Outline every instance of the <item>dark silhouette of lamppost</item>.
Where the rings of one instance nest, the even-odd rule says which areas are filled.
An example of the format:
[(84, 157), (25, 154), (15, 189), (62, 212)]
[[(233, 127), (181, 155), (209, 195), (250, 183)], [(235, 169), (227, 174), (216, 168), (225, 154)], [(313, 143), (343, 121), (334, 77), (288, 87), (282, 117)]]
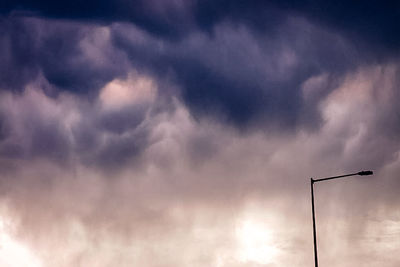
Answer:
[(324, 178), (315, 179), (311, 178), (310, 180), (311, 190), (312, 212), (313, 227), (313, 231), (314, 251), (315, 267), (318, 267), (317, 245), (316, 228), (315, 216), (314, 197), (314, 183), (318, 182), (323, 181), (346, 177), (359, 175), (361, 176), (372, 175), (374, 171), (360, 171), (360, 172), (349, 174)]

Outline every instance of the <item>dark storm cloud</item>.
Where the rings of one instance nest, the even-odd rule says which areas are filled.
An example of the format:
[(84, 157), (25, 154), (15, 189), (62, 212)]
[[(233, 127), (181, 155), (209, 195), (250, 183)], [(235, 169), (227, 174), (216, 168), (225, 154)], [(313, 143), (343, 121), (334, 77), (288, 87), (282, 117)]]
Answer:
[(109, 62), (110, 64), (98, 66), (95, 62), (91, 62), (90, 59), (86, 59), (84, 54), (79, 46), (80, 42), (85, 36), (85, 31), (81, 31), (80, 26), (71, 27), (68, 25), (60, 25), (61, 27), (49, 28), (45, 26), (43, 30), (51, 32), (41, 41), (41, 46), (39, 49), (40, 66), (49, 82), (62, 89), (68, 89), (77, 92), (86, 92), (99, 88), (118, 74), (123, 73), (123, 70), (120, 69), (117, 62)]
[(141, 26), (151, 32), (165, 36), (174, 37), (179, 36), (188, 27), (187, 23), (190, 23), (184, 12), (186, 4), (184, 2), (164, 1), (166, 2), (136, 0), (132, 1), (126, 1), (122, 0), (112, 1), (103, 0), (99, 1), (61, 1), (57, 2), (49, 1), (9, 1), (7, 0), (0, 5), (0, 12), (4, 14), (18, 15), (20, 12), (25, 15), (41, 16), (42, 17), (97, 21), (98, 22), (129, 21)]
[[(398, 1), (380, 1), (376, 0), (358, 1), (311, 1), (307, 0), (303, 1), (262, 1), (258, 0), (250, 1), (234, 1), (224, 0), (220, 1), (199, 1), (196, 7), (195, 12), (200, 25), (209, 28), (219, 21), (226, 19), (235, 20), (250, 24), (254, 27), (262, 29), (268, 28), (275, 24), (280, 16), (297, 15), (307, 17), (311, 22), (318, 24), (320, 23), (333, 29), (339, 30), (355, 40), (356, 42), (361, 41), (372, 42), (376, 45), (382, 46), (382, 49), (394, 50), (398, 51), (400, 44), (400, 19), (398, 15), (400, 8)], [(278, 10), (278, 12), (270, 12), (274, 10)]]
[[(293, 18), (278, 26), (273, 35), (254, 32), (243, 26), (235, 26), (227, 22), (216, 27), (212, 36), (199, 32), (195, 32), (179, 42), (152, 37), (128, 25), (124, 24), (113, 27), (113, 40), (115, 45), (126, 51), (133, 65), (140, 69), (144, 69), (158, 77), (171, 77), (179, 85), (183, 99), (195, 116), (202, 115), (212, 115), (240, 127), (260, 125), (268, 125), (282, 129), (291, 129), (298, 126), (316, 126), (319, 122), (316, 106), (320, 100), (333, 89), (344, 73), (367, 61), (359, 51), (339, 35), (330, 33), (299, 18)], [(318, 85), (313, 95), (304, 99), (302, 88), (307, 80), (328, 73), (323, 84)]]
[[(353, 3), (348, 4), (336, 2), (312, 3), (308, 1), (187, 1), (166, 1), (161, 3), (156, 1), (101, 1), (80, 3), (70, 2), (28, 1), (12, 1), (3, 3), (2, 12), (12, 21), (18, 10), (32, 11), (34, 16), (96, 22), (130, 21), (144, 31), (142, 43), (131, 36), (132, 32), (118, 32), (118, 27), (111, 27), (112, 42), (107, 49), (100, 46), (97, 57), (104, 53), (106, 59), (100, 64), (86, 55), (80, 44), (94, 28), (88, 24), (54, 22), (55, 26), (48, 26), (42, 21), (39, 26), (33, 27), (27, 22), (18, 22), (22, 30), (10, 30), (15, 36), (10, 45), (14, 51), (9, 59), (10, 65), (23, 70), (22, 80), (15, 77), (14, 71), (1, 81), (7, 87), (21, 87), (41, 70), (48, 81), (59, 89), (94, 94), (108, 81), (126, 74), (126, 51), (133, 65), (163, 80), (171, 76), (180, 89), (180, 95), (195, 116), (212, 115), (243, 129), (256, 125), (261, 121), (279, 129), (290, 129), (303, 126), (314, 128), (322, 122), (317, 109), (318, 102), (336, 85), (342, 74), (367, 62), (383, 61), (382, 52), (394, 50), (398, 43), (396, 32), (396, 17), (391, 13), (396, 11), (388, 2), (378, 5), (373, 1), (367, 1), (363, 6)], [(308, 79), (328, 72), (326, 86), (305, 101), (302, 94), (302, 86)], [(43, 36), (38, 39), (36, 32), (40, 32)], [(371, 49), (380, 46), (377, 53)], [(36, 44), (28, 47), (27, 43)], [(95, 49), (89, 46), (88, 51)]]
[(198, 1), (176, 1), (170, 0), (161, 2), (137, 0), (133, 1), (67, 1), (51, 1), (43, 0), (39, 1), (21, 0), (17, 1), (7, 0), (0, 5), (0, 12), (4, 14), (12, 14), (18, 11), (23, 11), (37, 15), (46, 17), (90, 20), (110, 22), (115, 21), (131, 21), (150, 32), (167, 36), (176, 36), (185, 34), (195, 27), (202, 28), (208, 31), (221, 21), (229, 20), (247, 24), (259, 29), (272, 29), (284, 18), (292, 13), (296, 15), (305, 16), (315, 23), (322, 23), (328, 26), (358, 37), (370, 42), (383, 44), (386, 49), (398, 49), (400, 42), (398, 35), (400, 25), (398, 13), (400, 8), (398, 1), (381, 1), (374, 0), (360, 1), (312, 1), (308, 0), (302, 1), (293, 0), (283, 1), (264, 1), (260, 0), (240, 1), (221, 0), (217, 1), (208, 0)]
[(1, 35), (0, 40), (0, 56), (2, 60), (0, 82), (0, 88), (18, 91), (22, 90), (26, 84), (36, 79), (39, 73), (43, 74), (50, 84), (58, 89), (85, 93), (96, 90), (115, 77), (126, 74), (126, 63), (118, 52), (107, 46), (107, 33), (98, 28), (98, 32), (93, 32), (95, 26), (53, 21), (49, 23), (43, 20), (31, 18), (2, 18), (0, 22)]
[(0, 59), (2, 63), (0, 65), (0, 89), (21, 89), (29, 81), (35, 78), (38, 72), (37, 63), (38, 60), (36, 51), (36, 35), (34, 29), (30, 29), (23, 24), (17, 21), (12, 21), (2, 18), (4, 19), (0, 19)]
[[(139, 5), (138, 9), (146, 7), (161, 16), (163, 8), (171, 8), (178, 12), (194, 12), (199, 27), (193, 27), (178, 39), (165, 38), (163, 34), (149, 34), (150, 30), (142, 25), (115, 23), (105, 26), (84, 22), (40, 19), (36, 18), (4, 17), (1, 23), (3, 34), (0, 55), (8, 63), (1, 65), (5, 74), (0, 80), (3, 89), (22, 90), (29, 84), (43, 76), (45, 81), (40, 86), (45, 92), (54, 97), (61, 91), (87, 93), (95, 98), (100, 89), (108, 82), (118, 77), (125, 77), (132, 66), (143, 73), (147, 73), (161, 84), (159, 94), (170, 100), (177, 94), (196, 118), (213, 117), (242, 129), (251, 130), (256, 128), (292, 131), (299, 128), (318, 129), (323, 123), (319, 108), (320, 103), (341, 83), (347, 73), (375, 61), (376, 57), (366, 50), (359, 50), (360, 46), (351, 39), (341, 35), (342, 30), (330, 31), (300, 16), (299, 12), (290, 13), (283, 10), (307, 9), (294, 4), (265, 8), (266, 3), (241, 4), (237, 2), (213, 4), (206, 1), (201, 4), (183, 6), (179, 1), (161, 5), (151, 1), (147, 4)], [(77, 149), (85, 162), (120, 162), (139, 153), (147, 146), (146, 131), (124, 136), (143, 122), (147, 108), (137, 106), (117, 110), (99, 111), (92, 107), (94, 100), (88, 103), (88, 110), (78, 107), (83, 112), (87, 112), (87, 117), (72, 129), (74, 143), (65, 136), (65, 129), (56, 122), (44, 124), (37, 123), (37, 128), (33, 127), (32, 142), (29, 153), (15, 143), (3, 142), (2, 153), (33, 155), (63, 153), (59, 158), (68, 157), (69, 151)], [(103, 17), (95, 12), (92, 17), (85, 16), (85, 9), (74, 15), (50, 5), (42, 16), (78, 19)], [(2, 120), (0, 136), (11, 135), (5, 119)], [(40, 11), (40, 3), (26, 3), (18, 8), (35, 8)], [(111, 136), (105, 144), (100, 137), (104, 133)], [(211, 145), (209, 150), (205, 145), (203, 154), (214, 153)], [(115, 15), (107, 17), (108, 21), (119, 20)], [(44, 145), (44, 140), (49, 140), (49, 146)], [(193, 147), (199, 147), (194, 140)]]

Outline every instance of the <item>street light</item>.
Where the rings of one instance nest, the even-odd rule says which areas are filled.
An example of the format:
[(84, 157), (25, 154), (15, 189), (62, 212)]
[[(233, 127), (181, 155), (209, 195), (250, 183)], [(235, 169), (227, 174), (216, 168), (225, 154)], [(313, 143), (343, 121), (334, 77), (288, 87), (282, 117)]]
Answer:
[(324, 178), (315, 179), (311, 178), (310, 180), (311, 190), (312, 210), (313, 230), (314, 250), (315, 267), (318, 267), (317, 244), (316, 229), (315, 217), (314, 196), (314, 183), (322, 181), (330, 180), (334, 179), (341, 178), (358, 175), (363, 176), (372, 175), (374, 171), (360, 171), (360, 172), (349, 174)]

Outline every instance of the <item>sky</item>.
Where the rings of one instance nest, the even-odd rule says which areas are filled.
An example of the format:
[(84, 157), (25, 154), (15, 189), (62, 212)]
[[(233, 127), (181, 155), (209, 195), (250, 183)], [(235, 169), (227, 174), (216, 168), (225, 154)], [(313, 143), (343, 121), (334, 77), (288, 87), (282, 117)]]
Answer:
[(58, 1), (40, 0), (5, 0), (0, 3), (0, 265), (7, 267), (132, 267), (246, 267), (313, 266), (313, 254), (310, 179), (373, 170), (375, 175), (322, 182), (315, 185), (316, 216), (320, 265), (328, 267), (395, 267), (400, 265), (400, 152), (400, 4), (395, 1), (314, 1), (140, 0)]

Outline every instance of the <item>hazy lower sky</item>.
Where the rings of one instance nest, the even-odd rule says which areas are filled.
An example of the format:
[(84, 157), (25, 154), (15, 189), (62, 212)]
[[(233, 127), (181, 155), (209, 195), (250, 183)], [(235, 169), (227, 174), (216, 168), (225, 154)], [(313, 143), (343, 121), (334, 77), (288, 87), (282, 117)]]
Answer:
[(250, 267), (313, 266), (312, 229), (309, 179), (373, 169), (374, 176), (355, 177), (316, 184), (316, 211), (320, 265), (326, 267), (400, 267), (400, 90), (400, 5), (393, 1), (311, 1), (143, 0), (57, 1), (5, 0), (0, 3), (0, 267)]

